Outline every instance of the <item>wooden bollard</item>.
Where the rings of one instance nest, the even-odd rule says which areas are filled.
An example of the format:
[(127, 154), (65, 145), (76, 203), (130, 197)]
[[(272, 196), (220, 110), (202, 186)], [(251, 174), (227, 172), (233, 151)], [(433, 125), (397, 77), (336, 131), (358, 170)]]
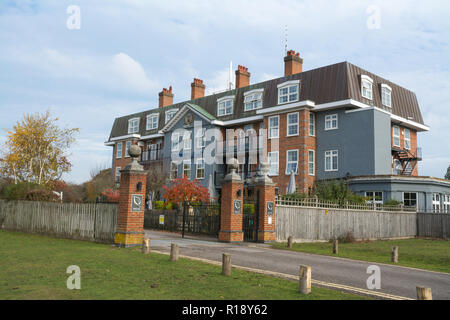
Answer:
[(311, 268), (310, 266), (306, 266), (300, 265), (299, 272), (299, 292), (302, 294), (307, 294), (311, 293)]
[(148, 254), (150, 251), (150, 240), (149, 238), (145, 238), (143, 239), (142, 248), (142, 253), (144, 254)]
[(170, 260), (173, 261), (177, 261), (178, 259), (179, 251), (179, 247), (177, 243), (172, 243), (171, 246)]
[(223, 253), (222, 266), (222, 274), (226, 276), (231, 276), (231, 255), (227, 253)]
[(338, 240), (336, 239), (334, 240), (333, 241), (333, 254), (338, 254)]
[(432, 300), (432, 293), (431, 288), (423, 287), (416, 286), (417, 296), (417, 300)]
[(393, 246), (391, 250), (391, 262), (396, 263), (398, 263), (398, 246)]
[(291, 235), (290, 237), (289, 235), (287, 244), (288, 248), (292, 248), (293, 241), (293, 237)]

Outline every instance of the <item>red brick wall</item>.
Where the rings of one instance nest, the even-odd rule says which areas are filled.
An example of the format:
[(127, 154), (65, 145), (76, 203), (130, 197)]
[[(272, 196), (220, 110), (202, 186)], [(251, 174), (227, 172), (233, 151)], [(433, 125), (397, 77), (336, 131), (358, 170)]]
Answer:
[[(219, 241), (233, 242), (238, 241), (243, 241), (242, 223), (243, 203), (243, 182), (227, 182), (222, 185), (221, 200), (221, 208), (220, 225), (221, 229), (219, 233)], [(234, 214), (234, 200), (241, 200), (241, 214)], [(241, 196), (237, 196), (237, 191), (241, 189)]]
[[(418, 154), (417, 153), (417, 131), (413, 130), (414, 129), (406, 128), (410, 130), (410, 147), (409, 151), (414, 155)], [(397, 126), (399, 127), (400, 131), (400, 149), (404, 149), (405, 147), (404, 130), (406, 127), (398, 125)], [(393, 141), (394, 135), (394, 123), (391, 127), (391, 144), (393, 147), (394, 143)], [(418, 166), (416, 165), (412, 173), (412, 176), (418, 176)]]
[[(308, 175), (308, 151), (313, 150), (316, 154), (316, 136), (309, 136), (309, 115), (310, 111), (307, 109), (299, 110), (299, 135), (295, 136), (287, 137), (287, 113), (280, 114), (280, 124), (278, 146), (279, 144), (279, 172), (278, 176), (271, 176), (272, 180), (276, 183), (280, 194), (285, 194), (289, 181), (290, 175), (286, 173), (287, 150), (299, 150), (299, 155), (298, 174), (295, 176), (296, 180), (296, 184), (300, 192), (308, 192), (308, 188), (312, 187), (316, 177)], [(272, 140), (268, 138), (268, 152), (272, 151)], [(269, 116), (264, 118), (265, 128), (269, 129), (268, 123), (269, 121)]]

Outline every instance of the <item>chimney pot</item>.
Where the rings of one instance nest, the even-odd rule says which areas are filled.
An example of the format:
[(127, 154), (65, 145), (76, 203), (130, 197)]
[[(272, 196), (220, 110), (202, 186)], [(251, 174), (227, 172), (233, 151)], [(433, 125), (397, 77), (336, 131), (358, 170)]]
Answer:
[(246, 87), (246, 86), (250, 85), (250, 74), (245, 66), (239, 65), (238, 64), (238, 68), (235, 72), (236, 78), (236, 88)]
[(159, 106), (160, 108), (172, 105), (173, 103), (173, 99), (174, 95), (172, 92), (172, 85), (171, 87), (170, 85), (169, 90), (167, 88), (163, 88), (161, 92), (159, 94)]
[(191, 100), (192, 100), (204, 97), (205, 89), (206, 86), (204, 85), (202, 80), (197, 78), (194, 78), (193, 82), (191, 84)]
[(294, 50), (289, 50), (287, 53), (286, 57), (284, 58), (285, 66), (285, 76), (288, 76), (302, 72), (302, 68), (303, 60), (300, 56), (298, 52), (297, 54)]

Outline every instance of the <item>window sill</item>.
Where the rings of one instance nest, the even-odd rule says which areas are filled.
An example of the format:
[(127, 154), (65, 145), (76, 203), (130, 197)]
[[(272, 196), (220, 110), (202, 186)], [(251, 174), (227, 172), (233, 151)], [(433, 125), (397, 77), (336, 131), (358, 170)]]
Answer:
[(286, 135), (286, 137), (292, 137), (299, 136), (299, 133), (295, 134), (289, 135)]
[(284, 102), (280, 103), (282, 102), (278, 102), (277, 106), (278, 105), (279, 106), (291, 103), (294, 103), (299, 101), (299, 99), (296, 100)]
[(338, 128), (337, 126), (336, 128), (332, 128), (326, 129), (325, 127), (324, 131), (326, 131), (337, 130)]

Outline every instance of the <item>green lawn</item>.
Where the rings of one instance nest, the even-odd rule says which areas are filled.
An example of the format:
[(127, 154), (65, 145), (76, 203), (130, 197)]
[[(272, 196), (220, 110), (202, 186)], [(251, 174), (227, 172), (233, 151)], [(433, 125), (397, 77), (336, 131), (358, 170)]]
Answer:
[[(312, 294), (306, 296), (298, 294), (296, 282), (234, 269), (231, 277), (221, 276), (221, 267), (182, 258), (176, 263), (169, 262), (169, 256), (155, 253), (143, 255), (138, 248), (117, 248), (110, 245), (71, 240), (53, 238), (39, 235), (11, 232), (0, 230), (0, 299), (211, 299), (284, 299), (364, 299), (361, 297), (327, 289), (313, 287)], [(66, 286), (67, 277), (66, 268), (70, 265), (78, 265), (81, 270), (81, 290), (68, 290)]]
[(272, 244), (273, 248), (291, 250), (302, 252), (324, 255), (335, 256), (358, 260), (384, 263), (391, 264), (391, 250), (392, 246), (399, 246), (399, 265), (423, 269), (450, 273), (450, 241), (417, 239), (404, 239), (402, 240), (396, 240), (349, 243), (339, 243), (339, 255), (332, 254), (332, 243), (328, 242), (324, 243), (294, 243), (292, 249), (288, 249), (286, 243), (276, 243)]

